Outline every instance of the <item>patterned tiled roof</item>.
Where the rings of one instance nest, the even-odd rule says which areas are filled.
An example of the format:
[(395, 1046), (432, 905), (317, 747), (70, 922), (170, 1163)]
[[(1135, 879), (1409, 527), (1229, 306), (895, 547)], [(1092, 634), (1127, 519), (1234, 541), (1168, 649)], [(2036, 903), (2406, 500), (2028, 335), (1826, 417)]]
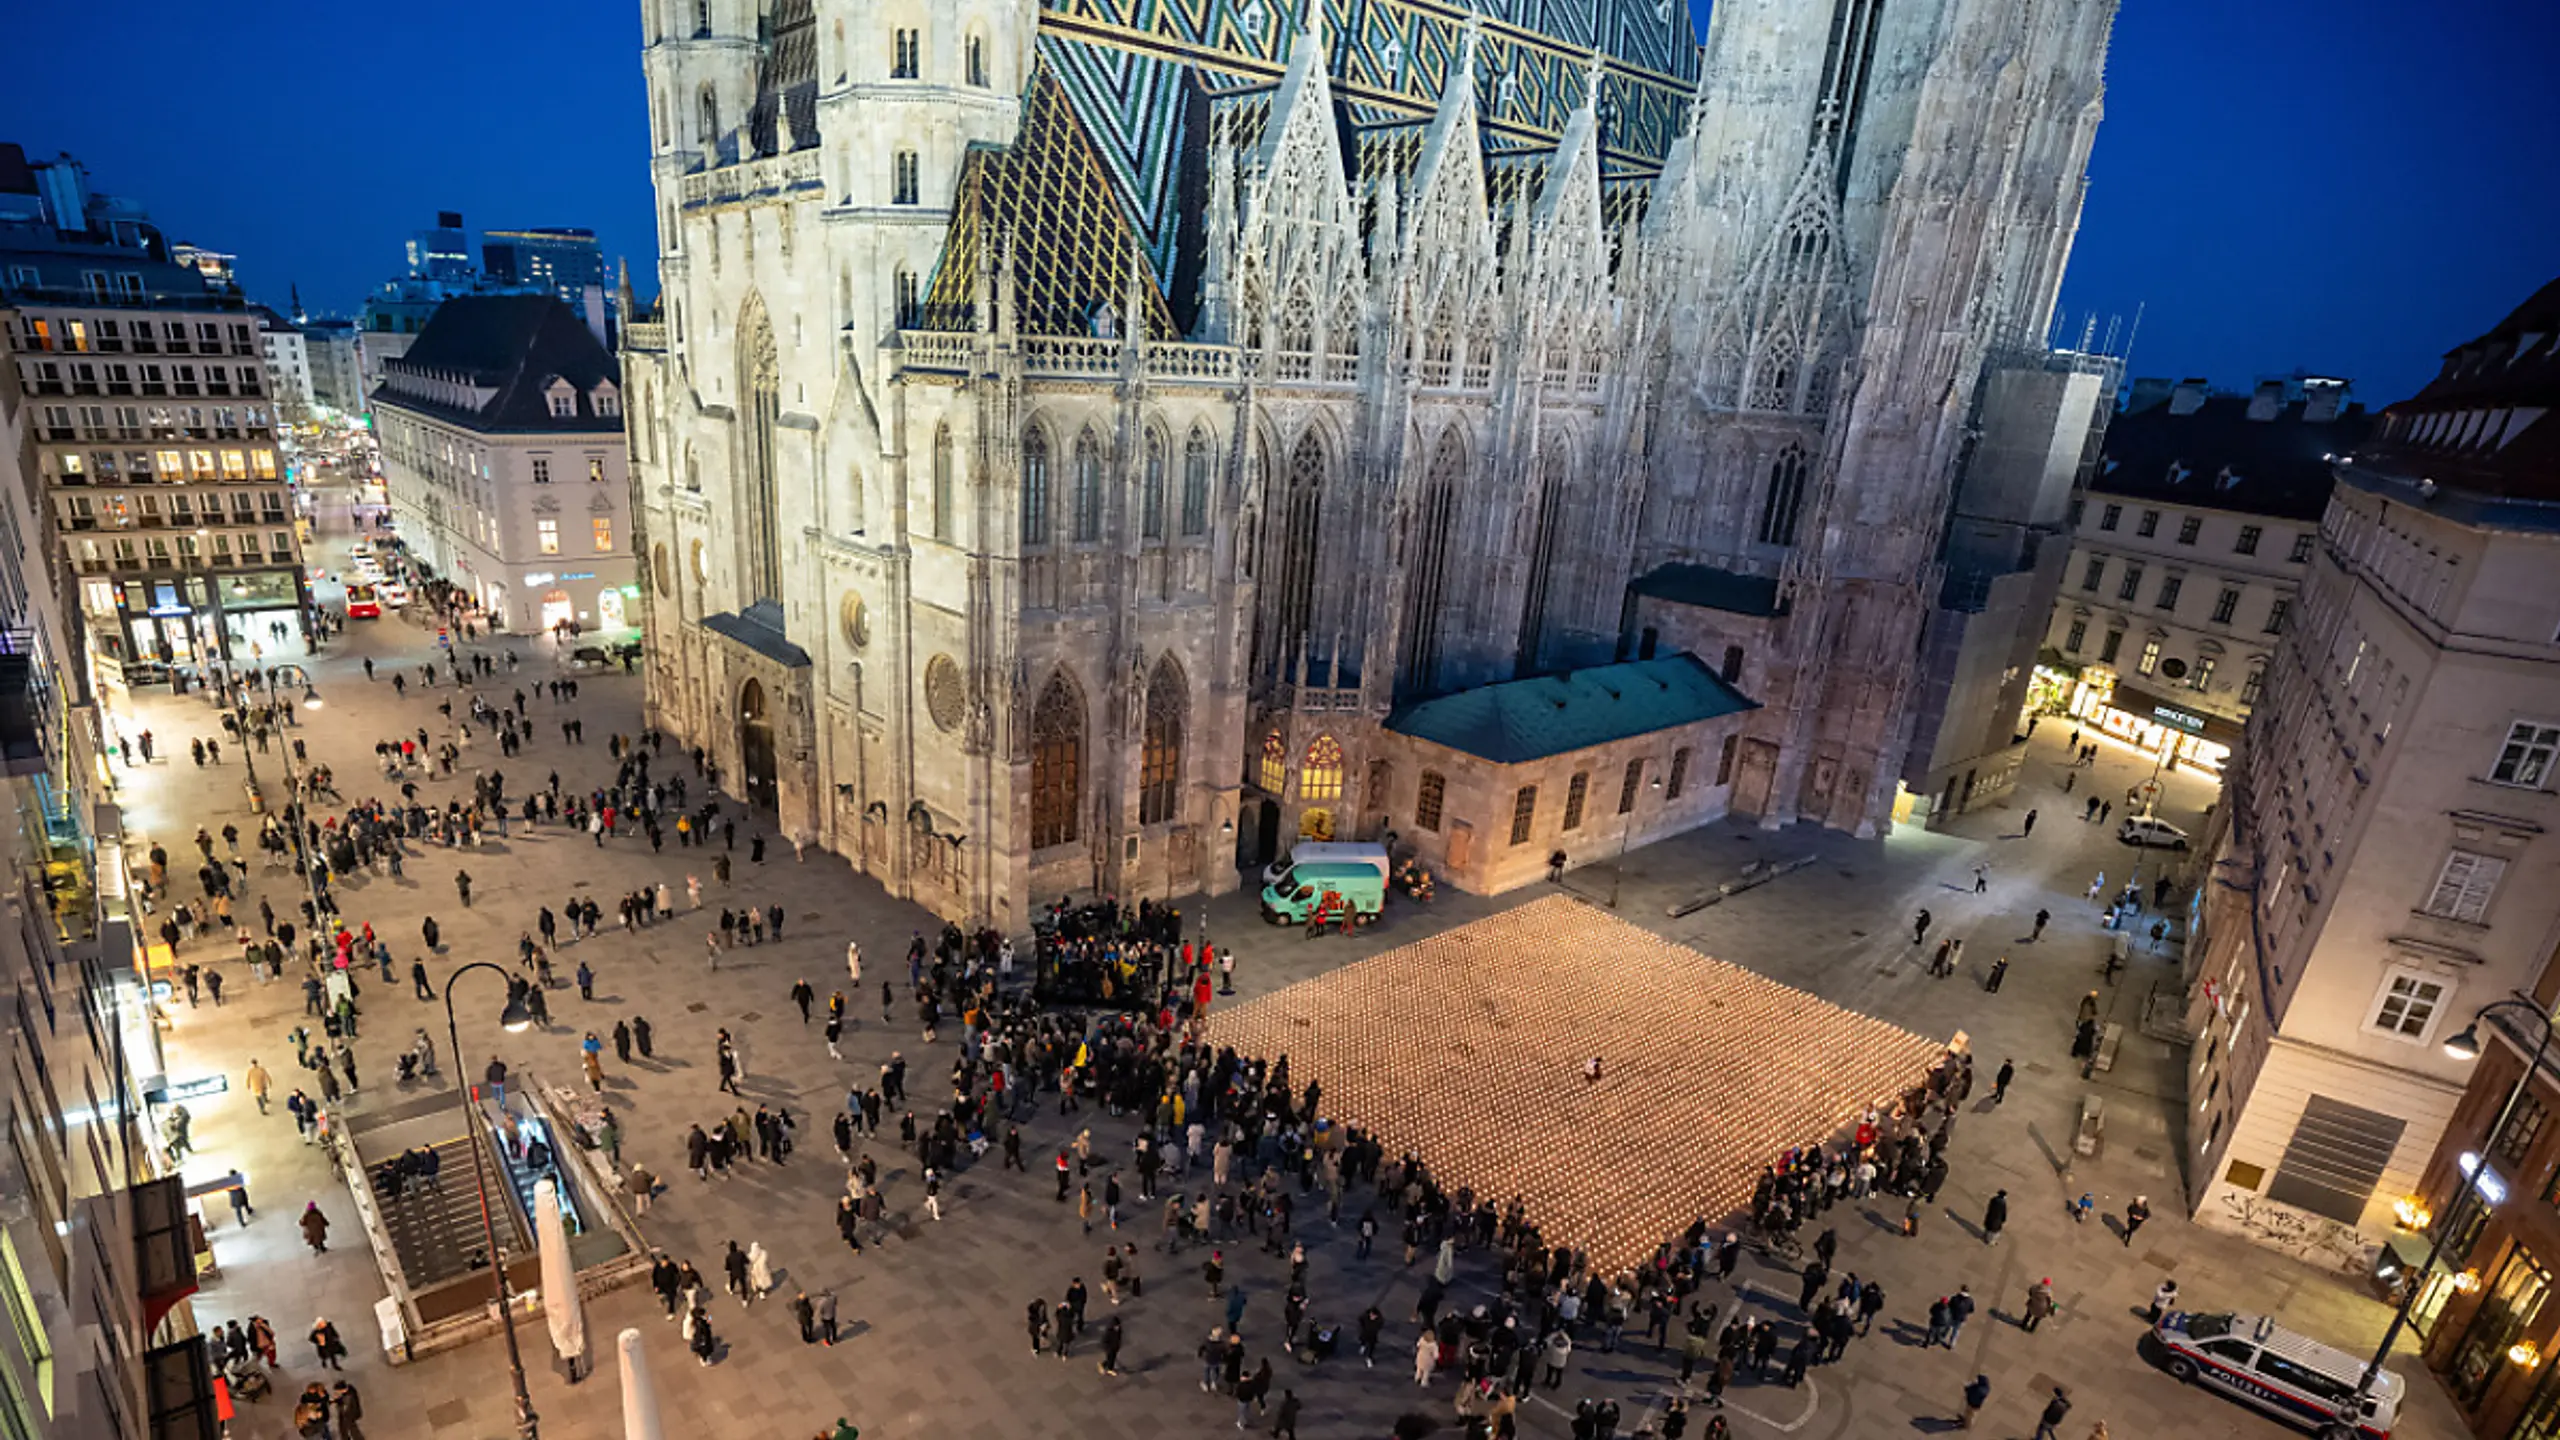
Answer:
[[(1020, 131), (1010, 148), (975, 148), (964, 161), (949, 239), (924, 299), (925, 327), (940, 330), (973, 329), (979, 273), (994, 266), (998, 244), (1010, 244), (1016, 287), (1016, 325), (1029, 334), (1091, 334), (1105, 305), (1116, 315), (1125, 303), (1133, 261), (1140, 242), (1058, 77), (1045, 63), (1036, 68), (1026, 95)], [(1150, 273), (1139, 285), (1150, 337), (1173, 338), (1176, 330), (1162, 291)]]

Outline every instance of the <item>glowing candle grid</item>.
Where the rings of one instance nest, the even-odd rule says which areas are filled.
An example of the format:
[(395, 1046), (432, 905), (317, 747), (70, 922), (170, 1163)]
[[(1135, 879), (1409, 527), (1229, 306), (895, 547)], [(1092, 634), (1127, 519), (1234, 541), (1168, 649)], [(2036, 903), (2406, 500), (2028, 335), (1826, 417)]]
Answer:
[[(1869, 1106), (1888, 1108), (1943, 1052), (1942, 1044), (1664, 940), (1571, 897), (1553, 896), (1400, 948), (1209, 1017), (1210, 1042), (1267, 1058), (1288, 1055), (1293, 1086), (1321, 1082), (1324, 1113), (1374, 1132), (1390, 1154), (1417, 1152), (1449, 1190), (1467, 1184), (1500, 1207), (1517, 1194), (1549, 1242), (1581, 1246), (1611, 1270), (1637, 1262), (1700, 1214), (1715, 1224), (1746, 1208), (1759, 1170), (1788, 1146), (1831, 1141)], [(1587, 1083), (1583, 1062), (1601, 1056), (1603, 1079)]]

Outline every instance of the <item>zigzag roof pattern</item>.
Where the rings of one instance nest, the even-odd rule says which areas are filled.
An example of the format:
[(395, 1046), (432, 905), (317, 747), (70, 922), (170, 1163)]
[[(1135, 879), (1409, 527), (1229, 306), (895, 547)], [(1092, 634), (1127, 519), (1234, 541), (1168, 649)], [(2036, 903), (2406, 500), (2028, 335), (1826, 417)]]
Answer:
[[(1035, 77), (1025, 96), (1023, 154), (1000, 165), (973, 155), (963, 176), (963, 204), (927, 298), (927, 322), (941, 329), (972, 314), (976, 273), (996, 228), (1015, 234), (1019, 321), (1026, 329), (1079, 332), (1100, 307), (1122, 305), (1126, 258), (1097, 263), (1088, 257), (1143, 252), (1168, 325), (1186, 329), (1195, 309), (1211, 136), (1220, 131), (1242, 156), (1259, 148), (1285, 68), (1309, 40), (1307, 5), (1320, 6), (1325, 76), (1356, 190), (1390, 174), (1409, 194), (1424, 135), (1472, 53), (1475, 124), (1497, 229), (1507, 230), (1516, 198), (1537, 195), (1597, 72), (1601, 89), (1594, 135), (1607, 217), (1636, 216), (1684, 121), (1701, 60), (1685, 0), (1043, 0)], [(1023, 232), (1031, 224), (1077, 224), (1086, 233), (1046, 240)], [(1089, 202), (1093, 176), (1106, 185), (1117, 215)]]

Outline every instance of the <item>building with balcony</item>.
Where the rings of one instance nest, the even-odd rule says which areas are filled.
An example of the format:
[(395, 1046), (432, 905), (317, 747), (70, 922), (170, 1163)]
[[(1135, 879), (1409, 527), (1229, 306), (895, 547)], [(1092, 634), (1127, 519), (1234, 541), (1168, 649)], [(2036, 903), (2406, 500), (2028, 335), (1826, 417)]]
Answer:
[(2140, 381), (2130, 404), (2107, 425), (2101, 463), (2073, 507), (2071, 552), (2043, 634), (2042, 666), (2048, 694), (2087, 725), (2161, 756), (2164, 764), (2220, 772), (2266, 686), (2268, 658), (2299, 611), (2301, 579), (2309, 570), (2336, 460), (2364, 440), (2370, 421), (2339, 381), (2314, 380), (2290, 398), (2284, 381), (2266, 381), (2250, 396), (2210, 393), (2202, 381)]
[(277, 418), (255, 314), (238, 295), (171, 260), (153, 232), (136, 246), (38, 224), (0, 227), (0, 296), (9, 353), (26, 406), (34, 475), (47, 492), (91, 652), (116, 668), (133, 661), (192, 664), (270, 654), (305, 635), (303, 563), (275, 438)]
[[(2367, 1264), (2454, 1118), (2472, 1071), (2441, 1048), (2483, 1005), (2539, 980), (2560, 930), (2560, 552), (2560, 430), (2548, 416), (2560, 395), (2560, 284), (2555, 282), (2488, 332), (2451, 350), (2434, 382), (2386, 410), (2360, 445), (2337, 453), (2330, 501), (2303, 552), (2294, 612), (2267, 661), (2265, 686), (2227, 776), (2222, 819), (2206, 841), (2189, 948), (2191, 1201), (2200, 1220), (2347, 1267)], [(2140, 498), (2091, 502), (2123, 505), (2114, 534), (2140, 519)]]
[[(121, 827), (114, 806), (92, 799), (104, 754), (68, 598), (71, 575), (45, 470), (44, 402), (23, 392), (28, 370), (14, 353), (0, 355), (0, 908), (0, 985), (16, 1002), (0, 1014), (0, 1073), (11, 1140), (0, 1157), (0, 1434), (37, 1440), (172, 1440), (217, 1435), (206, 1356), (187, 1303), (197, 1272), (182, 1181), (165, 1174), (153, 1143), (156, 1104), (169, 1098), (120, 859)], [(30, 331), (0, 299), (0, 342), (12, 348)], [(29, 228), (0, 218), (0, 237), (22, 242)], [(8, 214), (5, 166), (0, 164), (0, 217)]]
[(406, 354), (390, 363), (372, 402), (388, 499), (412, 558), (486, 609), (494, 626), (525, 633), (567, 625), (612, 631), (636, 623), (636, 567), (619, 373), (614, 357), (569, 306), (549, 295), (464, 295), (446, 300)]

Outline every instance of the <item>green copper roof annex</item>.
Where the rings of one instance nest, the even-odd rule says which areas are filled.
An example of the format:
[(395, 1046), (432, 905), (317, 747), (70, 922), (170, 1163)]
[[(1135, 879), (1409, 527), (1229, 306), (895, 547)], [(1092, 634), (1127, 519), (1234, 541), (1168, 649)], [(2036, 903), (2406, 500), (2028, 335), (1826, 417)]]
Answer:
[(1681, 654), (1495, 684), (1406, 706), (1389, 716), (1388, 729), (1499, 763), (1520, 763), (1759, 708), (1693, 656)]

